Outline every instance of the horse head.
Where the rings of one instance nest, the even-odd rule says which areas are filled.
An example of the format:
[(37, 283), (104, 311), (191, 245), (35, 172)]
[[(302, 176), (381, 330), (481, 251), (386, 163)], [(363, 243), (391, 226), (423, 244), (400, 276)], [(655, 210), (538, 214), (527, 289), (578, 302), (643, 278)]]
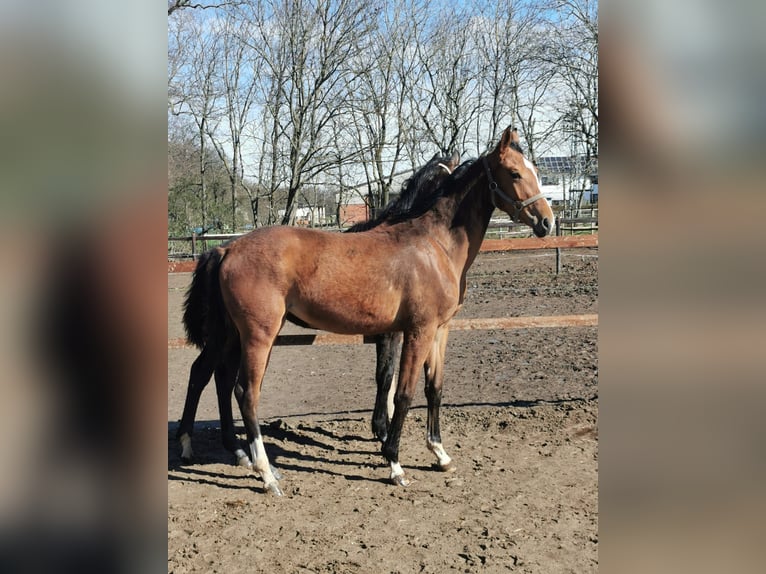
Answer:
[(531, 227), (536, 236), (543, 237), (550, 233), (554, 224), (554, 214), (546, 199), (542, 195), (536, 168), (524, 155), (519, 143), (518, 131), (509, 127), (504, 131), (497, 147), (483, 159), (489, 182), (492, 202), (497, 207), (509, 214), (514, 221), (522, 221)]

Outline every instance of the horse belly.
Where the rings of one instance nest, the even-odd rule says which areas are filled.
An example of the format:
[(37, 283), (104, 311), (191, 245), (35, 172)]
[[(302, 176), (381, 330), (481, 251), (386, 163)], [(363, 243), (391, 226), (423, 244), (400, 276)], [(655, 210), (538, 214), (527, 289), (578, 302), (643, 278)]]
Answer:
[(363, 334), (368, 335), (396, 331), (400, 297), (393, 288), (384, 290), (346, 289), (333, 289), (323, 290), (319, 293), (303, 293), (296, 297), (290, 297), (287, 309), (288, 311), (314, 328), (342, 334)]

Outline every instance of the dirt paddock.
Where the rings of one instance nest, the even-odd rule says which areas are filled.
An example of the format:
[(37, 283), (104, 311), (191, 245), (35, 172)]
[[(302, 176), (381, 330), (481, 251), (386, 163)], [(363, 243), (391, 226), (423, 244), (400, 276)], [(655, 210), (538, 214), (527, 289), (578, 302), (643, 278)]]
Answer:
[[(194, 435), (195, 463), (182, 466), (175, 431), (181, 414), (189, 369), (197, 353), (189, 348), (168, 350), (168, 572), (346, 573), (475, 572), (583, 573), (598, 571), (597, 327), (569, 327), (452, 332), (448, 341), (442, 415), (442, 436), (445, 448), (457, 465), (457, 472), (446, 475), (431, 467), (435, 459), (425, 446), (425, 401), (421, 383), (401, 437), (400, 462), (414, 483), (404, 489), (387, 483), (388, 470), (369, 429), (374, 393), (374, 345), (346, 345), (275, 347), (266, 376), (260, 409), (265, 444), (272, 463), (282, 471), (282, 499), (263, 494), (261, 481), (246, 469), (233, 466), (233, 458), (221, 445), (213, 383), (203, 394)], [(480, 254), (469, 273), (467, 298), (458, 318), (560, 315), (598, 313), (598, 249), (563, 249), (562, 272), (556, 276), (554, 250)], [(169, 274), (169, 338), (182, 337), (181, 304), (191, 273)], [(287, 325), (284, 332), (301, 331)]]

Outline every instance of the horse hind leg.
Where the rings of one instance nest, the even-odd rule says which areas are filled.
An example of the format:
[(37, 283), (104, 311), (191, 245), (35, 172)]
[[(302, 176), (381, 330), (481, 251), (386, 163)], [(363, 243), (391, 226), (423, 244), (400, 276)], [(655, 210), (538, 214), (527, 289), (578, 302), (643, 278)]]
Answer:
[(444, 368), (444, 359), (449, 329), (445, 326), (438, 330), (433, 342), (430, 354), (424, 365), (425, 375), (425, 392), (428, 406), (427, 417), (427, 448), (437, 457), (437, 467), (444, 472), (453, 472), (456, 468), (453, 461), (446, 452), (443, 446), (440, 433), (439, 413), (442, 395)]
[(376, 381), (377, 389), (374, 409), (371, 424), (372, 432), (382, 444), (386, 442), (390, 417), (393, 412), (391, 404), (393, 398), (390, 393), (395, 374), (396, 363), (401, 342), (401, 333), (391, 333), (378, 336), (376, 340)]
[(185, 464), (191, 463), (194, 457), (191, 440), (197, 410), (202, 393), (214, 372), (216, 360), (216, 354), (209, 346), (205, 346), (192, 364), (182, 417), (176, 434), (181, 446), (181, 461)]
[(222, 440), (225, 448), (236, 456), (236, 465), (252, 468), (252, 463), (245, 451), (240, 445), (235, 432), (231, 403), (232, 393), (236, 383), (240, 356), (238, 347), (228, 351), (224, 359), (217, 367), (215, 373), (215, 379), (221, 425)]
[(239, 375), (242, 386), (242, 393), (237, 392), (240, 408), (247, 434), (249, 448), (254, 471), (259, 474), (264, 483), (264, 490), (277, 496), (283, 496), (278, 481), (279, 473), (275, 473), (266, 453), (257, 416), (257, 411), (263, 378), (269, 359), (273, 342), (279, 329), (279, 324), (272, 335), (266, 336), (251, 336), (243, 348), (242, 362)]
[[(244, 466), (251, 469), (253, 468), (252, 462), (243, 449), (239, 449), (235, 454), (238, 458), (237, 462), (239, 466)], [(234, 386), (234, 393), (241, 410), (244, 391), (241, 385), (235, 379)], [(283, 477), (280, 471), (270, 464), (270, 469), (274, 477), (277, 481), (282, 480)], [(245, 461), (240, 457), (244, 456)]]

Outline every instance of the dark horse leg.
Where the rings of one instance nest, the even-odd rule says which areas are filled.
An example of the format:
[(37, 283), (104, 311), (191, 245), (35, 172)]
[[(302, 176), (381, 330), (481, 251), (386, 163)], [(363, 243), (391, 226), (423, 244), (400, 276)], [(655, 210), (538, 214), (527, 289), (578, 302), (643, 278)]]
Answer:
[(193, 433), (194, 420), (202, 392), (208, 383), (216, 367), (218, 360), (218, 356), (209, 346), (205, 346), (191, 367), (190, 376), (183, 413), (176, 435), (182, 446), (181, 460), (185, 463), (191, 462), (193, 455), (191, 444), (191, 437)]
[(250, 466), (250, 462), (244, 450), (240, 447), (235, 433), (231, 403), (231, 396), (239, 366), (239, 347), (235, 344), (229, 346), (224, 352), (207, 344), (192, 365), (182, 418), (176, 434), (182, 446), (181, 460), (188, 464), (194, 457), (191, 442), (195, 418), (202, 392), (214, 374), (221, 422), (222, 443), (227, 450), (235, 455), (239, 465)]
[(376, 365), (376, 379), (377, 391), (371, 425), (373, 434), (384, 444), (387, 438), (389, 421), (388, 398), (395, 370), (402, 338), (402, 333), (389, 333), (375, 337), (377, 358)]
[(444, 360), (448, 335), (448, 326), (444, 325), (438, 330), (431, 349), (429, 356), (424, 365), (425, 375), (425, 393), (428, 405), (427, 424), (427, 447), (437, 458), (438, 467), (443, 471), (450, 472), (455, 470), (454, 464), (443, 448), (440, 435), (439, 412), (441, 402), (444, 370)]
[(241, 447), (235, 433), (231, 400), (232, 392), (236, 384), (240, 360), (240, 351), (238, 342), (223, 353), (223, 358), (218, 364), (215, 371), (215, 378), (223, 444), (226, 449), (235, 455), (237, 464), (241, 466), (251, 467), (252, 464), (246, 453)]
[(394, 402), (394, 413), (389, 428), (388, 436), (382, 448), (382, 453), (389, 463), (391, 468), (390, 480), (396, 485), (407, 486), (410, 482), (406, 477), (398, 461), (399, 444), (404, 421), (412, 401), (420, 372), (431, 350), (436, 332), (436, 327), (432, 326), (418, 330), (404, 333), (399, 376)]

